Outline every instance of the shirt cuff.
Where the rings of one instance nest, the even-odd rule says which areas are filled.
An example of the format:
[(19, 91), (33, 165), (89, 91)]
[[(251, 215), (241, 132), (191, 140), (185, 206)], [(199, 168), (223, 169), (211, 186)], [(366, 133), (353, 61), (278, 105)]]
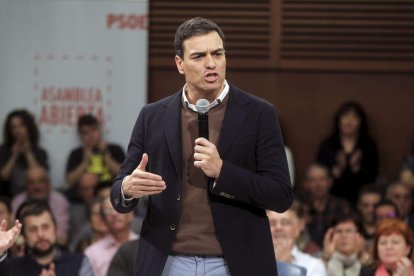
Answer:
[(4, 260), (7, 256), (7, 251), (1, 256), (0, 257), (0, 262), (4, 261)]
[(126, 198), (124, 194), (123, 189), (124, 181), (126, 177), (125, 177), (122, 182), (121, 187), (121, 197), (122, 201), (121, 203), (124, 207), (128, 207), (128, 206), (134, 198), (133, 197), (129, 198)]

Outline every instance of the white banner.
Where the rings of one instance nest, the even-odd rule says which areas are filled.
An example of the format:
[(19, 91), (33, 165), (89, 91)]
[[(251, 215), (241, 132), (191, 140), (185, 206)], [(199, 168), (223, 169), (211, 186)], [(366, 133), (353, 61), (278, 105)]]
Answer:
[(75, 1), (63, 0), (59, 1), (37, 0), (18, 1), (14, 0), (0, 0), (0, 121), (3, 125), (8, 113), (17, 108), (25, 108), (35, 115), (41, 134), (41, 146), (48, 151), (52, 180), (55, 187), (65, 187), (65, 167), (70, 150), (80, 145), (76, 127), (77, 118), (80, 114), (91, 113), (97, 116), (104, 124), (104, 138), (109, 142), (118, 143), (126, 150), (133, 125), (142, 106), (146, 103), (147, 87), (148, 1)]

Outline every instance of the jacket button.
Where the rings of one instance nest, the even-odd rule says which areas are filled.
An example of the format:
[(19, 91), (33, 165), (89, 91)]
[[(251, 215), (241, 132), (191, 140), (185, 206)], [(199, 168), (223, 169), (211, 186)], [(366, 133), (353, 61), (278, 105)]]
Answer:
[(180, 201), (181, 198), (180, 195), (177, 195), (177, 201)]
[(171, 224), (170, 227), (170, 228), (173, 232), (176, 228), (175, 224)]

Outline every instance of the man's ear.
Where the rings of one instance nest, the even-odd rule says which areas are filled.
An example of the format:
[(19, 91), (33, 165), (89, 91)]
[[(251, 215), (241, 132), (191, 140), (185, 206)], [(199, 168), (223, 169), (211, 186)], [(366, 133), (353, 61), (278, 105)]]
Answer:
[(178, 71), (180, 74), (184, 74), (184, 71), (182, 67), (183, 59), (177, 55), (175, 57), (175, 61)]

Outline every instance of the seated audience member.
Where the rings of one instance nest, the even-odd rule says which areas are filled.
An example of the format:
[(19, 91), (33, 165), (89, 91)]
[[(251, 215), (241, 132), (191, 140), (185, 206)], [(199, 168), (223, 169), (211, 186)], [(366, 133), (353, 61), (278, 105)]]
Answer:
[(108, 228), (101, 215), (102, 198), (96, 197), (90, 202), (88, 210), (88, 215), (89, 221), (77, 232), (73, 236), (69, 247), (73, 251), (83, 252), (87, 247), (104, 237), (108, 234)]
[(113, 208), (109, 197), (103, 199), (101, 207), (101, 215), (108, 228), (109, 232), (106, 236), (87, 247), (84, 254), (90, 259), (95, 276), (106, 276), (112, 258), (122, 244), (130, 240), (137, 239), (138, 235), (131, 231), (131, 225), (133, 218), (133, 214), (132, 212), (124, 214), (118, 213)]
[(407, 224), (397, 219), (392, 219), (388, 218), (381, 221), (378, 225), (376, 233), (373, 241), (372, 256), (373, 261), (371, 265), (363, 267), (360, 276), (410, 276), (414, 275), (414, 269), (413, 262), (414, 256), (413, 252), (414, 238), (412, 233)]
[(308, 276), (322, 276), (327, 274), (323, 263), (321, 260), (300, 251), (295, 244), (299, 236), (305, 225), (304, 218), (305, 211), (302, 205), (296, 200), (292, 205), (290, 209), (283, 213), (277, 213), (273, 211), (267, 211), (267, 215), (269, 219), (274, 249), (277, 261), (292, 263), (300, 266), (306, 268)]
[(414, 155), (412, 152), (414, 152), (413, 150), (411, 153), (410, 153), (405, 156), (401, 166), (398, 173), (398, 180), (405, 185), (406, 185), (412, 189), (414, 189)]
[(329, 193), (332, 185), (332, 179), (327, 168), (320, 164), (315, 163), (308, 168), (303, 185), (303, 197), (302, 201), (309, 207), (309, 215), (310, 217), (307, 225), (307, 229), (312, 240), (316, 242), (322, 248), (324, 236), (332, 221), (336, 216), (350, 212), (351, 208), (346, 200), (334, 196)]
[(413, 206), (412, 191), (409, 187), (399, 182), (396, 182), (388, 186), (386, 193), (386, 198), (393, 202), (398, 208), (400, 218), (404, 220), (408, 225), (413, 232), (414, 228), (414, 216), (411, 212)]
[(35, 199), (46, 200), (49, 204), (58, 224), (57, 236), (59, 244), (65, 244), (67, 241), (70, 224), (70, 205), (64, 195), (52, 188), (49, 177), (44, 168), (37, 167), (28, 170), (26, 173), (26, 191), (15, 196), (12, 201), (12, 205), (13, 213), (15, 213), (26, 200)]
[(92, 275), (92, 269), (88, 260), (83, 254), (76, 253), (72, 253), (60, 250), (57, 244), (57, 226), (56, 221), (46, 201), (38, 200), (33, 200), (24, 203), (19, 210), (19, 219), (22, 223), (22, 231), (26, 244), (26, 255), (22, 257), (14, 257), (9, 259), (10, 273), (11, 276), (32, 275), (47, 275), (72, 276), (76, 275), (83, 276)]
[(382, 195), (380, 190), (376, 186), (372, 185), (363, 186), (359, 192), (357, 203), (357, 209), (361, 222), (363, 228), (363, 232), (362, 232), (368, 248), (373, 237), (375, 233), (376, 226), (375, 217), (375, 207), (382, 199)]
[(384, 199), (379, 202), (375, 207), (374, 212), (375, 220), (376, 224), (377, 224), (384, 219), (389, 218), (395, 218), (399, 219), (400, 217), (399, 211), (397, 206), (391, 201), (386, 199)]
[(33, 117), (30, 113), (25, 110), (15, 110), (8, 114), (4, 127), (4, 141), (0, 148), (0, 194), (10, 197), (24, 190), (25, 184), (24, 173), (27, 169), (40, 166), (44, 168), (48, 168), (48, 156), (45, 150), (39, 146), (39, 133)]
[(75, 235), (87, 224), (89, 220), (88, 215), (88, 208), (90, 203), (93, 199), (98, 185), (98, 175), (89, 173), (84, 173), (81, 177), (78, 183), (77, 195), (76, 200), (72, 201), (70, 206), (71, 226), (71, 237)]
[(374, 182), (377, 176), (379, 159), (376, 144), (370, 136), (368, 132), (368, 126), (365, 112), (360, 104), (350, 101), (340, 106), (334, 118), (334, 129), (330, 137), (321, 143), (317, 157), (317, 161), (327, 166), (334, 178), (334, 182), (331, 194), (345, 198), (354, 206), (356, 202), (359, 189), (365, 184)]
[(139, 244), (139, 239), (134, 239), (136, 240), (129, 241), (122, 245), (116, 253), (112, 259), (109, 267), (107, 275), (110, 276), (129, 276), (133, 275), (133, 271), (136, 258)]
[(369, 260), (369, 255), (366, 253), (364, 240), (361, 234), (361, 227), (357, 217), (351, 214), (349, 214), (344, 216), (337, 218), (327, 232), (324, 241), (323, 258), (326, 263), (327, 271), (329, 276), (346, 275), (359, 275), (361, 267)]
[(78, 182), (80, 178), (85, 172), (97, 174), (99, 177), (99, 181), (110, 181), (119, 172), (120, 165), (123, 161), (125, 156), (124, 152), (120, 146), (113, 144), (109, 144), (103, 139), (103, 135), (98, 121), (93, 115), (82, 115), (78, 121), (78, 130), (83, 146), (73, 150), (70, 154), (67, 164), (66, 171), (67, 181), (70, 188), (73, 188)]

